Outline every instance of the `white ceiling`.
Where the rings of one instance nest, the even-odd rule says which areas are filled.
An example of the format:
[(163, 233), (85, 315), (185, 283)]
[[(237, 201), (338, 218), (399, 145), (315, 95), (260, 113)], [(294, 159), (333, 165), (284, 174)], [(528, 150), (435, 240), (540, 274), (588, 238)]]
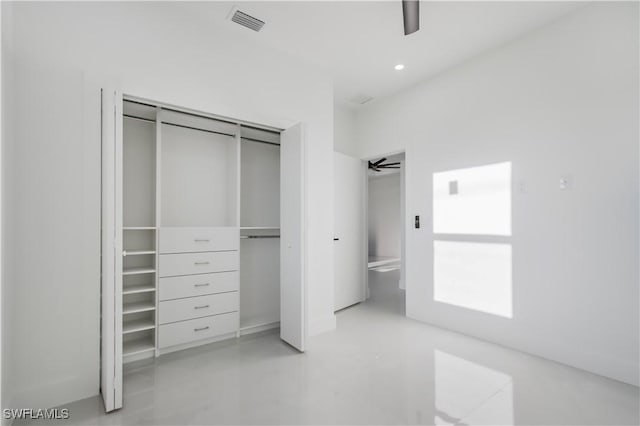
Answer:
[[(554, 20), (582, 6), (579, 2), (531, 2), (513, 1), (491, 2), (445, 2), (421, 1), (421, 30), (409, 36), (403, 36), (401, 0), (387, 1), (301, 1), (279, 2), (264, 1), (246, 2), (177, 2), (172, 4), (181, 14), (185, 14), (194, 25), (221, 26), (236, 36), (249, 38), (268, 47), (289, 53), (326, 70), (334, 77), (335, 96), (337, 100), (348, 101), (360, 95), (367, 95), (378, 98), (392, 94), (422, 81), (487, 50), (505, 43)], [(226, 20), (234, 4), (241, 10), (267, 22), (262, 31), (257, 33)], [(394, 65), (400, 63), (405, 65), (404, 71), (394, 71)]]

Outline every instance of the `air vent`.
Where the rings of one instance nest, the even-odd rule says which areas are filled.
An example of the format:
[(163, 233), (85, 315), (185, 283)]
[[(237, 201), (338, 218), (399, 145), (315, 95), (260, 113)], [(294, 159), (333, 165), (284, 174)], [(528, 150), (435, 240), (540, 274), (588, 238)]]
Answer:
[(265, 22), (243, 12), (238, 10), (235, 10), (231, 18), (231, 21), (257, 32), (261, 30), (265, 23)]

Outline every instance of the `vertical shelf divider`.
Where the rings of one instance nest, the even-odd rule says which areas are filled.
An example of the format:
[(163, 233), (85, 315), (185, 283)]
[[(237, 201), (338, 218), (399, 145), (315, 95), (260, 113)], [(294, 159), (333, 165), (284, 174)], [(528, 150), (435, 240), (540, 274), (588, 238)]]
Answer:
[(155, 196), (155, 243), (156, 247), (155, 264), (156, 269), (155, 280), (155, 302), (156, 308), (154, 313), (155, 317), (155, 335), (154, 339), (155, 351), (155, 358), (160, 355), (158, 343), (159, 333), (159, 270), (160, 246), (161, 208), (161, 195), (162, 139), (162, 126), (163, 110), (159, 105), (156, 109), (156, 126), (155, 138), (156, 157)]
[[(235, 225), (239, 231), (241, 224), (241, 169), (242, 161), (241, 163), (242, 141), (242, 127), (240, 123), (238, 123), (235, 139), (236, 139), (236, 185), (235, 192), (236, 190)], [(240, 338), (240, 315), (241, 307), (239, 304), (238, 313), (239, 311), (238, 320), (238, 326), (236, 334), (236, 338)], [(238, 300), (241, 300), (242, 289), (240, 285), (238, 285)], [(238, 244), (238, 255), (240, 258), (242, 249), (241, 244)]]

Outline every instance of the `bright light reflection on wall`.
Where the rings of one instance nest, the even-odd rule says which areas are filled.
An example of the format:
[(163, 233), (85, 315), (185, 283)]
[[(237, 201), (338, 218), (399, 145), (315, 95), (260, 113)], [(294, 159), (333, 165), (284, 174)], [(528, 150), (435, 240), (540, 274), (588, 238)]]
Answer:
[(512, 317), (512, 299), (511, 270), (512, 252), (510, 244), (443, 241), (434, 241), (434, 300), (466, 308), (510, 318)]
[(454, 234), (511, 235), (511, 162), (504, 162), (495, 164), (436, 173), (433, 174), (433, 233)]
[(435, 396), (436, 413), (434, 420), (435, 425), (458, 424), (466, 424), (509, 425), (514, 423), (513, 404), (513, 389), (511, 376), (504, 373), (446, 353), (438, 350), (434, 350)]

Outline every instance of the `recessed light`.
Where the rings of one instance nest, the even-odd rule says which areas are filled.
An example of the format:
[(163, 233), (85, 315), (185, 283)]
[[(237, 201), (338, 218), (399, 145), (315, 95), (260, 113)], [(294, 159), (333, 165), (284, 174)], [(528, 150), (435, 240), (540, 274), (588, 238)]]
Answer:
[(400, 71), (398, 70), (402, 70), (404, 69), (404, 65), (402, 64), (398, 64), (396, 65), (395, 65), (394, 69)]

